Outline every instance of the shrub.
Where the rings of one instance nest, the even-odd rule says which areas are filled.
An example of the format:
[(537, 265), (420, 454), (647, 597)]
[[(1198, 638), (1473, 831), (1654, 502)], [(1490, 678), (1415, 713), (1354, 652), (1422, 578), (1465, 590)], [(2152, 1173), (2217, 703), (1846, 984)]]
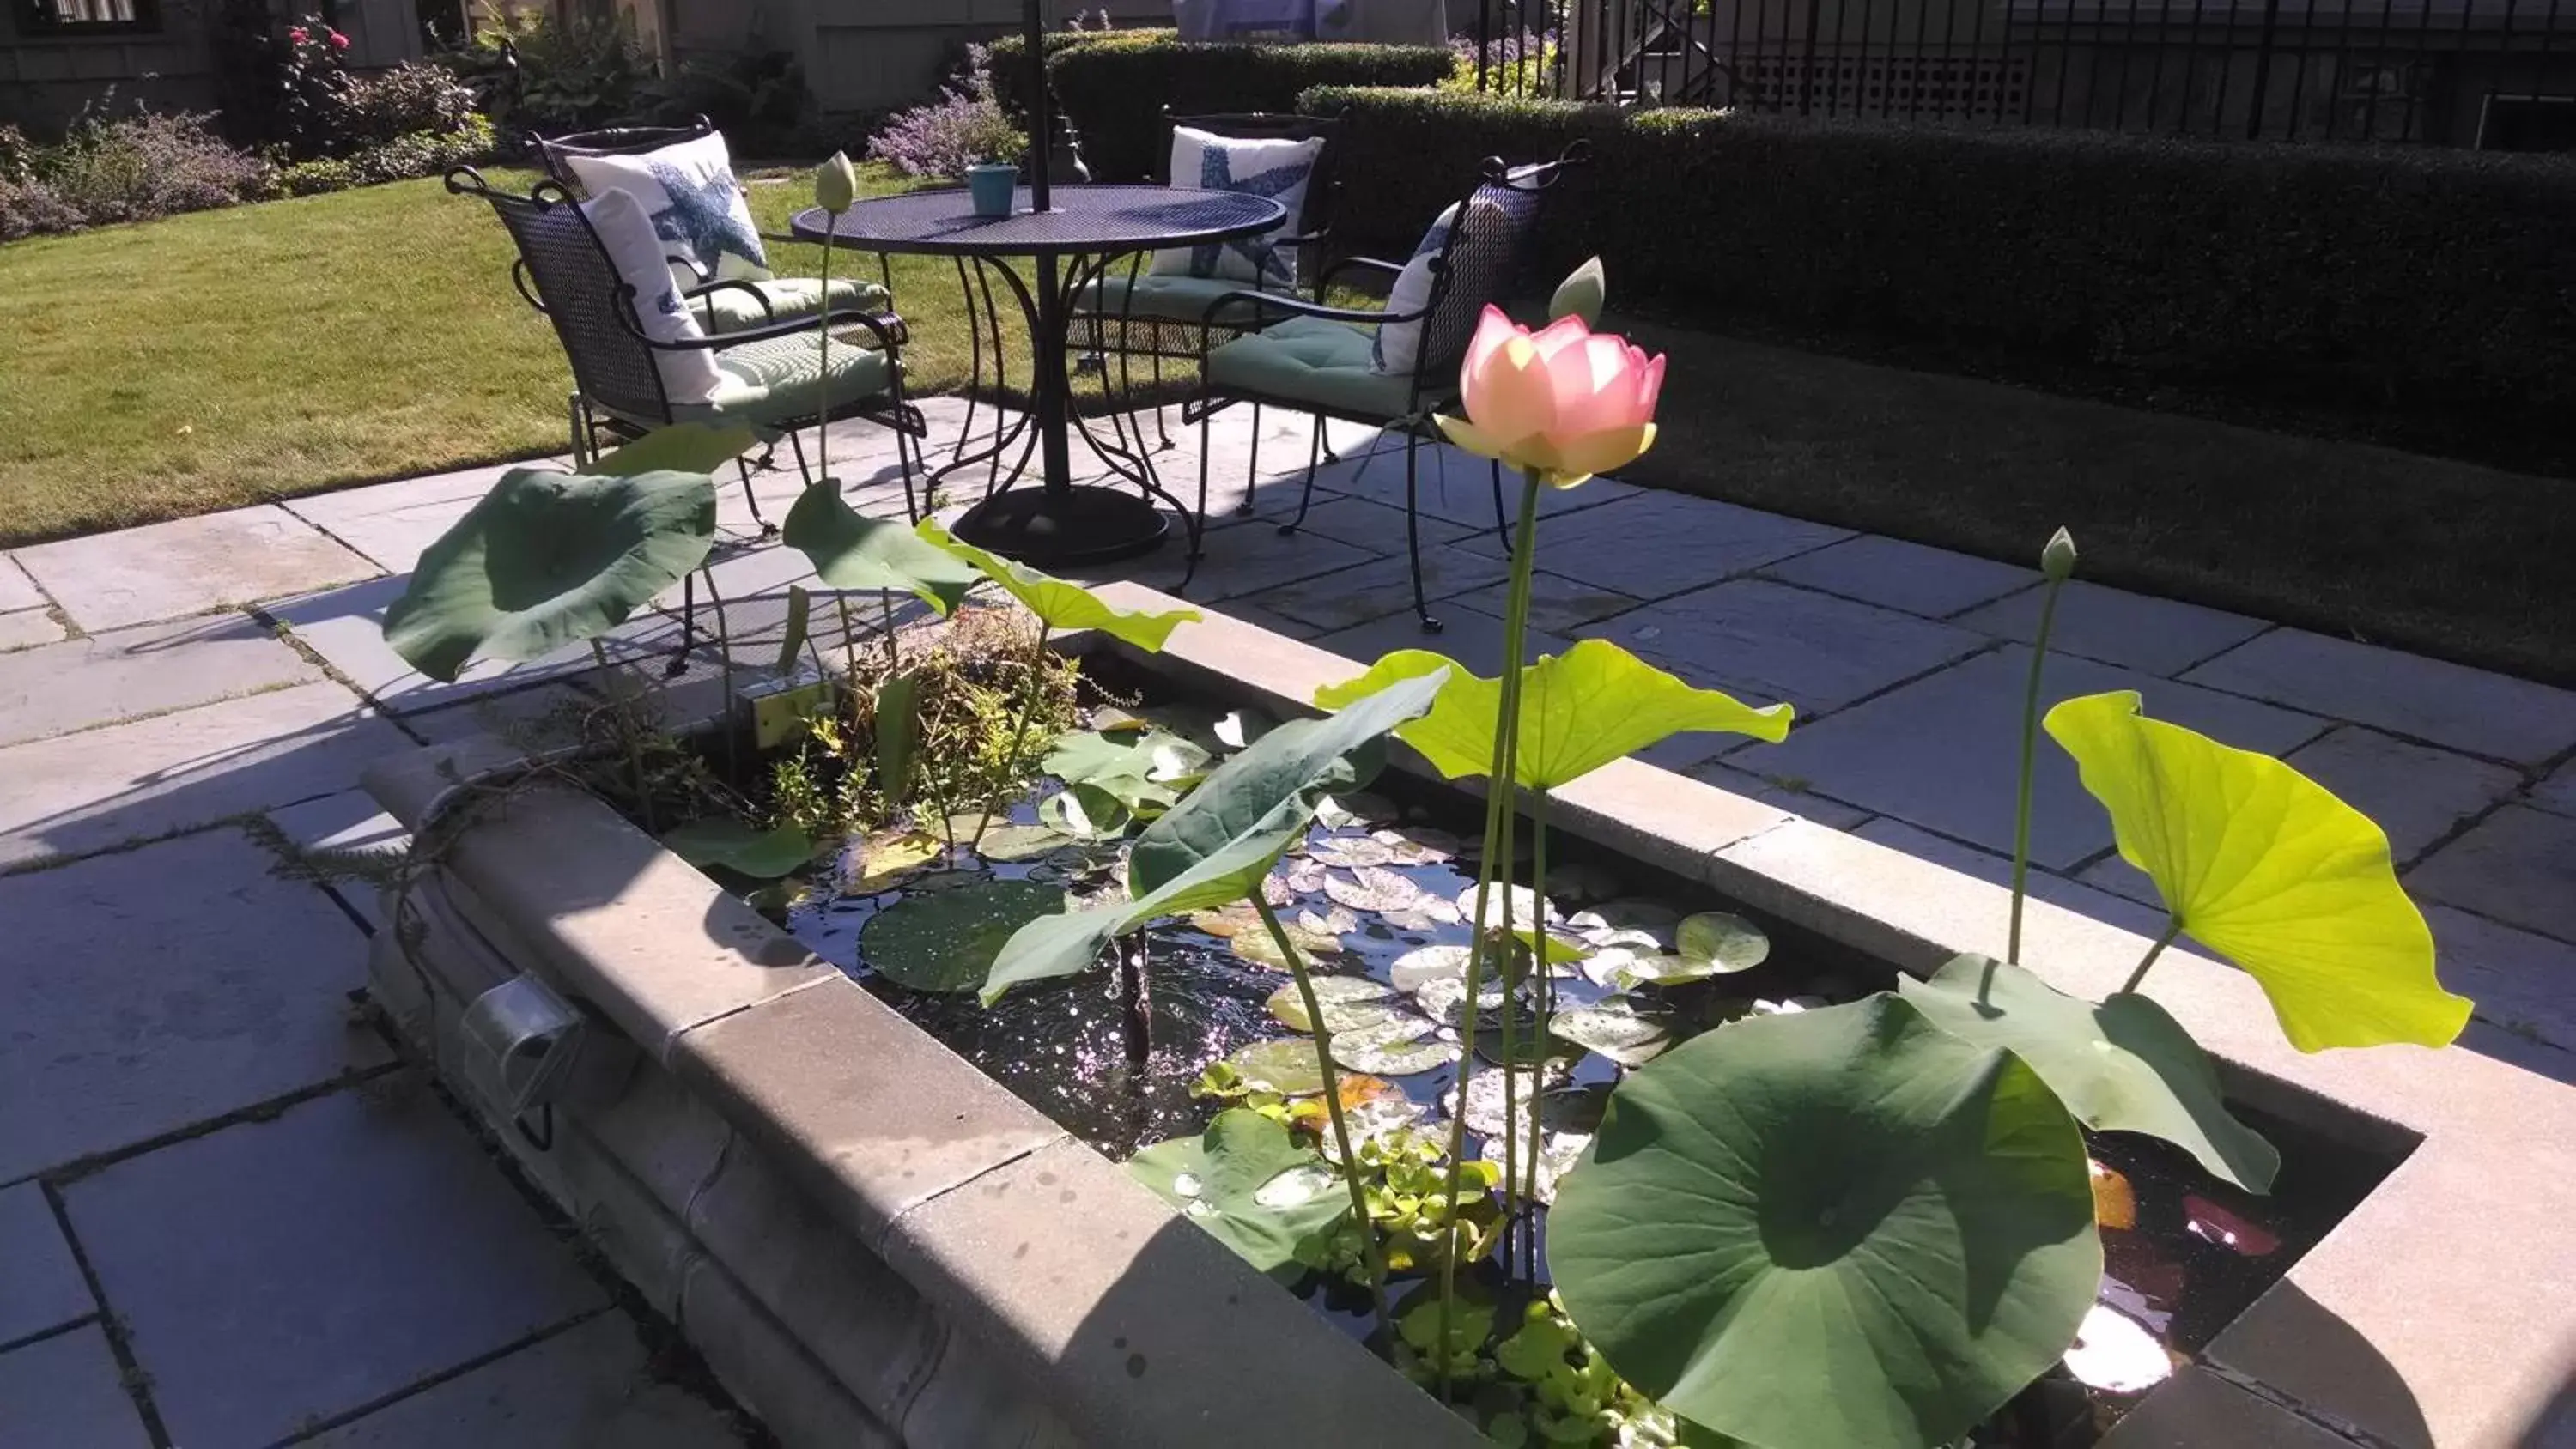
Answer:
[(36, 164), (36, 182), (87, 226), (146, 220), (182, 212), (218, 207), (266, 193), (273, 181), (269, 164), (229, 146), (211, 132), (209, 116), (142, 112), (111, 119), (104, 111), (113, 94), (75, 120), (62, 145), (41, 152)]
[[(1380, 87), (1433, 86), (1452, 74), (1456, 60), (1447, 48), (1364, 44), (1269, 45), (1184, 43), (1170, 30), (1068, 32), (1050, 38), (1048, 72), (1052, 88), (1081, 137), (1084, 157), (1096, 181), (1144, 180), (1160, 173), (1169, 155), (1164, 113), (1293, 111), (1308, 88), (1334, 85)], [(1008, 74), (1025, 48), (1004, 44), (993, 49), (997, 74)]]
[(971, 165), (984, 162), (1019, 162), (1025, 155), (1028, 139), (1009, 121), (996, 97), (988, 48), (969, 45), (962, 75), (944, 88), (938, 101), (897, 114), (868, 142), (867, 156), (890, 164), (909, 176), (956, 179)]
[(487, 132), (489, 123), (477, 113), (474, 92), (441, 67), (409, 60), (372, 76), (349, 76), (339, 91), (331, 123), (339, 154), (424, 135), (468, 135), (479, 122)]
[(281, 195), (300, 196), (440, 174), (453, 167), (486, 159), (494, 149), (495, 137), (490, 120), (476, 113), (459, 129), (420, 131), (358, 150), (345, 157), (320, 158), (280, 168), (275, 188)]
[(14, 241), (30, 236), (78, 230), (84, 223), (80, 213), (41, 181), (0, 176), (0, 242)]
[(286, 29), (278, 72), (279, 96), (275, 120), (288, 154), (301, 158), (330, 154), (344, 148), (339, 126), (344, 92), (349, 80), (343, 59), (350, 43), (347, 37), (315, 15)]
[(640, 102), (640, 116), (651, 125), (678, 125), (704, 115), (726, 138), (740, 155), (785, 155), (801, 149), (811, 104), (799, 63), (790, 52), (764, 51), (690, 61), (668, 80), (655, 80), (644, 87)]
[[(652, 73), (651, 62), (622, 23), (608, 19), (560, 22), (541, 10), (506, 12), (500, 20), (479, 27), (466, 42), (443, 50), (433, 59), (476, 93), (478, 107), (504, 130), (549, 134), (599, 127), (629, 116)], [(516, 55), (515, 77), (509, 57)]]
[(1976, 131), (1815, 122), (1680, 110), (1629, 112), (1567, 103), (1329, 87), (1305, 95), (1305, 110), (1347, 113), (1338, 232), (1348, 246), (1381, 251), (1409, 246), (1440, 199), (1463, 190), (1481, 156), (1536, 160), (1588, 139), (1595, 154), (1551, 199), (1540, 224), (1536, 273), (1557, 276), (1589, 254), (1605, 257), (1623, 303), (1694, 325), (1749, 320), (1813, 334), (1894, 339), (1972, 369), (2001, 356), (2026, 375), (2087, 363), (2258, 400), (2410, 408), (2556, 428), (2576, 407), (2576, 252), (2566, 247), (2564, 218), (2576, 212), (2576, 161), (2449, 151), (2189, 143), (2069, 131)]

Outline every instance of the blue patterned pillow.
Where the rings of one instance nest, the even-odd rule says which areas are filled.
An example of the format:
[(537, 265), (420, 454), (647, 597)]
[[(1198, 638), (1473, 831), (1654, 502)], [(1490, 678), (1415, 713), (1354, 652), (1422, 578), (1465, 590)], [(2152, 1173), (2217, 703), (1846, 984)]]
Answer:
[[(1301, 140), (1223, 138), (1192, 127), (1174, 128), (1171, 183), (1180, 188), (1239, 192), (1274, 199), (1285, 208), (1288, 219), (1281, 230), (1294, 232), (1303, 210), (1306, 192), (1325, 142), (1320, 137)], [(1296, 276), (1295, 248), (1275, 245), (1269, 236), (1254, 236), (1218, 244), (1158, 251), (1149, 270), (1154, 274), (1233, 279), (1269, 290), (1294, 290)]]
[[(1455, 203), (1440, 214), (1427, 229), (1389, 291), (1385, 310), (1390, 314), (1418, 313), (1429, 304), (1433, 287), (1432, 265), (1447, 247), (1460, 207)], [(1379, 325), (1372, 346), (1372, 369), (1380, 374), (1409, 375), (1415, 369), (1425, 324), (1423, 319)]]
[(587, 197), (612, 190), (625, 191), (639, 203), (669, 252), (686, 258), (702, 278), (768, 279), (765, 251), (721, 135), (711, 134), (642, 154), (567, 155), (566, 162)]

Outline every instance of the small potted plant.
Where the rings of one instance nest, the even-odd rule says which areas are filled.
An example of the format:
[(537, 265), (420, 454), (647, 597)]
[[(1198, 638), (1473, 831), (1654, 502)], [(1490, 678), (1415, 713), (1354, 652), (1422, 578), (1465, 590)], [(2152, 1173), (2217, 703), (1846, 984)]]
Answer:
[(1017, 164), (1005, 161), (987, 161), (967, 166), (965, 177), (976, 215), (999, 219), (1011, 214), (1019, 172)]

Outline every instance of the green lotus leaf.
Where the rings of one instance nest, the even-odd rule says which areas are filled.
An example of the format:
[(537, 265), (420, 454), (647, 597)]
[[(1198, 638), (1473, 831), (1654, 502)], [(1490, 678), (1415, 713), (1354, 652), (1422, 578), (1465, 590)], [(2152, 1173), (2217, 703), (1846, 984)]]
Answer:
[(924, 518), (915, 529), (922, 541), (970, 563), (1031, 611), (1052, 632), (1095, 629), (1149, 652), (1159, 652), (1177, 625), (1204, 617), (1192, 608), (1150, 614), (1115, 609), (1081, 586), (1048, 575), (957, 539), (933, 519)]
[(710, 473), (747, 450), (757, 441), (751, 429), (743, 426), (717, 427), (700, 423), (681, 423), (653, 430), (637, 440), (597, 458), (578, 471), (588, 475), (628, 477), (653, 472)]
[(932, 546), (898, 522), (865, 518), (840, 497), (836, 484), (825, 482), (806, 487), (791, 509), (782, 526), (781, 541), (805, 555), (819, 577), (836, 589), (893, 591), (913, 594), (942, 616), (951, 614), (980, 576), (956, 556)]
[(2007, 1049), (2029, 1064), (2084, 1127), (2155, 1135), (2191, 1152), (2207, 1170), (2253, 1192), (2267, 1192), (2279, 1165), (2279, 1154), (2268, 1142), (2228, 1114), (2214, 1066), (2184, 1029), (2153, 1000), (2135, 993), (2118, 993), (2099, 1005), (2060, 993), (2026, 969), (1978, 956), (1961, 956), (1926, 981), (1901, 978), (1899, 989), (1907, 1001), (1940, 1028), (1976, 1045)]
[(624, 476), (597, 476), (515, 467), (460, 520), (422, 553), (403, 595), (385, 615), (384, 638), (401, 657), (428, 677), (451, 683), (474, 657), (531, 660), (604, 634), (703, 562), (713, 542), (716, 516), (715, 486), (704, 473), (650, 472)]
[(1118, 797), (1088, 782), (1077, 783), (1040, 801), (1038, 812), (1042, 824), (1077, 840), (1095, 842), (1122, 836), (1134, 814)]
[(880, 794), (889, 804), (901, 802), (908, 793), (910, 778), (919, 743), (920, 679), (911, 672), (896, 672), (885, 677), (878, 687), (875, 716), (875, 748)]
[[(1522, 674), (1517, 763), (1518, 783), (1531, 788), (1551, 789), (1676, 734), (1695, 731), (1738, 733), (1775, 743), (1785, 737), (1794, 711), (1785, 703), (1755, 709), (1717, 690), (1695, 688), (1604, 640), (1581, 640), (1561, 655), (1544, 656)], [(1400, 680), (1447, 668), (1450, 682), (1429, 714), (1396, 732), (1449, 778), (1483, 774), (1490, 769), (1502, 696), (1501, 680), (1476, 676), (1443, 656), (1418, 649), (1388, 652), (1358, 678), (1318, 690), (1314, 702), (1328, 708)]]
[(1323, 1078), (1312, 1040), (1304, 1038), (1283, 1038), (1251, 1042), (1224, 1058), (1249, 1087), (1289, 1097), (1316, 1095), (1323, 1090)]
[(711, 816), (678, 826), (661, 837), (661, 843), (693, 867), (721, 867), (752, 878), (768, 880), (785, 876), (811, 862), (816, 845), (802, 830), (786, 825), (763, 831), (731, 816)]
[(870, 917), (861, 931), (860, 944), (867, 966), (908, 989), (931, 992), (961, 992), (976, 989), (1001, 945), (1029, 924), (1053, 919), (1065, 900), (1061, 889), (1032, 881), (983, 881), (968, 888), (915, 893)]
[(2085, 1153), (2076, 1125), (2033, 1070), (2009, 1053), (1948, 1035), (1902, 999), (1884, 994), (1854, 1004), (1747, 1020), (1693, 1039), (1632, 1073), (1616, 1089), (1589, 1159), (1564, 1179), (1548, 1222), (1547, 1261), (1572, 1321), (1630, 1384), (1687, 1420), (1756, 1444), (1916, 1449), (1955, 1441), (2062, 1356), (2091, 1304), (2102, 1268)]
[(1284, 724), (1230, 759), (1138, 836), (1129, 858), (1130, 902), (1033, 921), (1012, 937), (993, 961), (982, 991), (987, 1005), (1017, 983), (1080, 972), (1092, 964), (1108, 941), (1151, 920), (1252, 898), (1281, 853), (1304, 836), (1318, 801), (1328, 790), (1354, 788), (1377, 770), (1384, 734), (1429, 708), (1443, 680), (1434, 676), (1399, 683), (1324, 718)]
[(1201, 1136), (1174, 1139), (1142, 1148), (1127, 1164), (1130, 1173), (1261, 1271), (1289, 1281), (1303, 1275), (1298, 1249), (1332, 1230), (1350, 1212), (1350, 1199), (1339, 1178), (1317, 1153), (1295, 1144), (1285, 1126), (1247, 1108), (1233, 1108), (1220, 1113)]
[(2150, 876), (2179, 929), (2244, 969), (2261, 984), (2289, 1041), (2302, 1051), (2401, 1042), (2440, 1047), (2455, 1039), (2468, 1020), (2472, 1003), (2440, 988), (2429, 926), (2396, 880), (2387, 839), (2375, 823), (2285, 763), (2141, 715), (2138, 694), (2122, 691), (2069, 699), (2048, 712), (2044, 727), (2076, 760), (2084, 786), (2108, 809), (2121, 857)]

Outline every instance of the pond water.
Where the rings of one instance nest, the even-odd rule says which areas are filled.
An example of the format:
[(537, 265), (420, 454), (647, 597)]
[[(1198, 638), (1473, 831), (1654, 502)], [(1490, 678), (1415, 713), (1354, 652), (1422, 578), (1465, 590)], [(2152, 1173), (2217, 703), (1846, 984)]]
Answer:
[[(792, 902), (773, 891), (766, 904), (797, 937), (1056, 1122), (1118, 1161), (1157, 1141), (1196, 1134), (1228, 1103), (1192, 1093), (1209, 1064), (1233, 1058), (1258, 1075), (1264, 1041), (1291, 1043), (1281, 1057), (1312, 1047), (1275, 1009), (1291, 980), (1248, 909), (1160, 923), (1119, 944), (1120, 968), (1017, 988), (989, 1010), (966, 992), (912, 991), (878, 971), (870, 956), (897, 937), (900, 918), (930, 896), (1007, 879), (1048, 897), (1113, 887), (1121, 864), (1117, 845), (1071, 843), (1037, 825), (1045, 785), (1010, 810), (994, 850), (1021, 858), (849, 883), (872, 868), (857, 851), (813, 870)], [(2084, 1446), (2244, 1309), (2385, 1177), (2393, 1163), (2239, 1106), (2238, 1115), (2281, 1148), (2283, 1163), (2273, 1194), (2259, 1198), (2210, 1177), (2179, 1149), (2127, 1133), (2089, 1136), (2107, 1266), (2095, 1312), (2068, 1364), (2024, 1393), (1975, 1440), (1992, 1446)], [(1479, 829), (1482, 808), (1464, 796), (1388, 773), (1369, 794), (1338, 801), (1272, 873), (1267, 897), (1336, 999), (1362, 1044), (1348, 1062), (1375, 1077), (1371, 1121), (1415, 1120), (1445, 1132), (1460, 1052), (1480, 1054), (1468, 1105), (1470, 1155), (1503, 1156), (1496, 1119), (1504, 1048), (1491, 1011), (1469, 1014), (1453, 962), (1471, 938), (1460, 899), (1474, 886), (1474, 863), (1461, 836)], [(1547, 890), (1553, 931), (1597, 949), (1593, 959), (1555, 967), (1557, 1010), (1642, 1001), (1656, 1029), (1677, 1041), (1745, 1015), (1852, 1000), (1886, 983), (1887, 968), (1794, 930), (1750, 922), (1771, 937), (1769, 956), (1749, 969), (1678, 985), (1620, 988), (1619, 954), (1655, 936), (1669, 952), (1675, 921), (1730, 906), (1702, 889), (1560, 838), (1551, 840)], [(1572, 1048), (1515, 1077), (1549, 1092), (1545, 1168), (1573, 1160), (1622, 1068), (1608, 1055)], [(1356, 1335), (1369, 1328), (1359, 1296), (1310, 1280), (1306, 1296)]]

